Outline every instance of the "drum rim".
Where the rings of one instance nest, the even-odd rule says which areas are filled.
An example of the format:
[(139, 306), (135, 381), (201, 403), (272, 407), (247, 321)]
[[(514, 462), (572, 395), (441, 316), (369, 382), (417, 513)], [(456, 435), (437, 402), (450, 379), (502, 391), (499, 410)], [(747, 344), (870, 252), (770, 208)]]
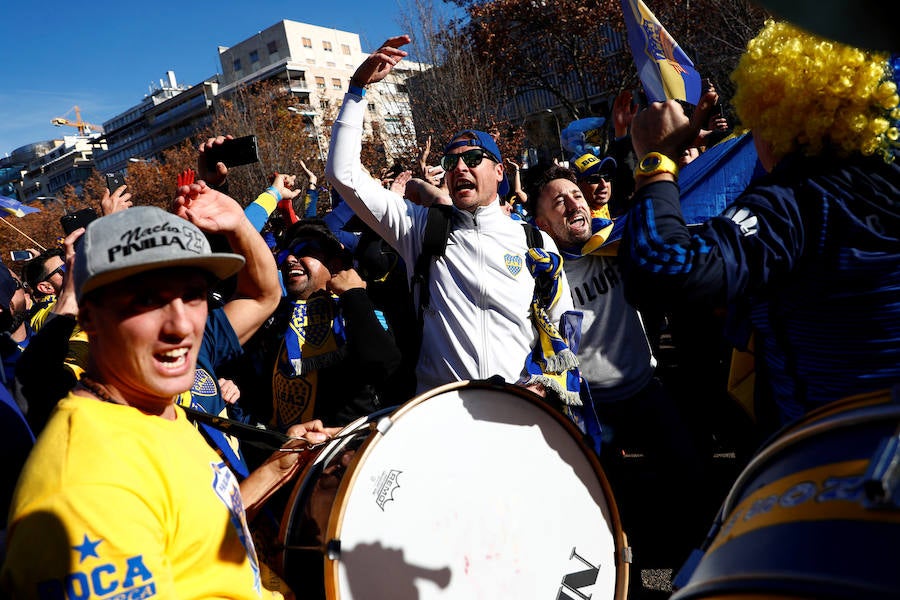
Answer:
[(723, 504), (722, 513), (723, 518), (727, 518), (740, 502), (742, 493), (747, 486), (773, 459), (787, 448), (824, 433), (856, 426), (865, 423), (882, 420), (893, 417), (900, 417), (900, 405), (890, 401), (890, 397), (878, 404), (873, 404), (872, 399), (867, 396), (857, 407), (855, 402), (844, 408), (843, 404), (828, 411), (817, 411), (815, 415), (811, 414), (797, 423), (787, 427), (756, 454), (738, 476)]
[[(463, 389), (482, 389), (512, 393), (538, 406), (564, 427), (587, 458), (592, 470), (597, 477), (607, 503), (612, 528), (616, 559), (616, 573), (615, 598), (619, 600), (626, 598), (630, 573), (625, 557), (628, 548), (626, 536), (621, 524), (620, 515), (610, 486), (596, 453), (583, 439), (583, 434), (568, 418), (556, 411), (539, 396), (523, 387), (507, 383), (498, 383), (488, 380), (468, 380), (445, 384), (423, 393), (402, 404), (388, 416), (392, 419), (400, 417), (428, 399), (445, 393)], [(342, 479), (336, 492), (324, 538), (326, 546), (339, 538), (338, 533), (342, 530), (348, 494), (360, 471), (359, 466), (369, 455), (377, 442), (384, 436), (376, 431), (359, 447), (347, 469), (348, 475)], [(326, 557), (324, 564), (324, 577), (326, 597), (340, 599), (338, 560), (330, 560)]]

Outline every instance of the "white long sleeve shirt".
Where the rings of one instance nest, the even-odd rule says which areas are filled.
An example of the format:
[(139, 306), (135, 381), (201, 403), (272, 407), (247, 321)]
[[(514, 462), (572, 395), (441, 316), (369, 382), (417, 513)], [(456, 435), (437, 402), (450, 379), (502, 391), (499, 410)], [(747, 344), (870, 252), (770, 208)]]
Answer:
[[(433, 262), (428, 283), (431, 302), (424, 312), (422, 347), (417, 368), (418, 392), (454, 381), (486, 378), (499, 374), (508, 382), (516, 381), (536, 339), (530, 316), (530, 305), (534, 291), (534, 280), (525, 266), (527, 242), (523, 226), (502, 213), (496, 198), (491, 204), (478, 208), (472, 213), (454, 209), (445, 254)], [(407, 276), (411, 278), (416, 260), (421, 251), (428, 209), (414, 204), (382, 187), (361, 168), (360, 161), (362, 127), (366, 103), (358, 96), (347, 93), (333, 130), (326, 175), (341, 196), (364, 222), (396, 249), (407, 265)], [(560, 299), (548, 314), (555, 325), (563, 313), (573, 308), (568, 282), (562, 275)], [(558, 253), (555, 243), (542, 232), (545, 250)]]

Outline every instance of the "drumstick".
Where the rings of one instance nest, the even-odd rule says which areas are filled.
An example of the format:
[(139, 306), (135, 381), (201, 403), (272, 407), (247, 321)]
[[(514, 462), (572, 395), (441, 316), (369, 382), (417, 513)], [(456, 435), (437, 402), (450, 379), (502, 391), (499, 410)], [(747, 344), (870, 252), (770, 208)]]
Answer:
[(336, 435), (332, 437), (328, 437), (324, 442), (312, 442), (305, 438), (306, 437), (292, 438), (292, 439), (304, 441), (308, 444), (306, 447), (279, 448), (278, 451), (285, 452), (303, 452), (309, 450), (314, 449), (331, 441), (350, 437), (358, 434), (358, 429), (350, 432)]

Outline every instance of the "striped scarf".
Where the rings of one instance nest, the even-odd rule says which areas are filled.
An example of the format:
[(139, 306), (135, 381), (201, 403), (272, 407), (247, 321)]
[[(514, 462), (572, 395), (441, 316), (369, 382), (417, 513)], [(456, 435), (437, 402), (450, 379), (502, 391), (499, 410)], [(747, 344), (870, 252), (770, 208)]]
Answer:
[[(548, 314), (559, 300), (561, 289), (559, 282), (563, 262), (560, 256), (549, 252), (541, 248), (530, 248), (526, 255), (526, 265), (536, 281), (535, 292), (531, 304), (532, 320), (538, 333), (538, 341), (526, 359), (525, 369), (529, 376), (523, 383), (527, 385), (539, 383), (556, 393), (565, 406), (579, 406), (583, 403), (580, 398), (580, 374), (576, 357), (568, 342), (550, 320)], [(570, 331), (576, 332), (580, 336), (581, 313), (566, 313), (571, 324)]]
[(624, 217), (614, 220), (610, 218), (608, 206), (605, 205), (591, 212), (591, 225), (592, 235), (582, 246), (575, 248), (560, 248), (562, 256), (567, 260), (575, 260), (588, 255), (615, 255), (624, 229), (625, 221)]

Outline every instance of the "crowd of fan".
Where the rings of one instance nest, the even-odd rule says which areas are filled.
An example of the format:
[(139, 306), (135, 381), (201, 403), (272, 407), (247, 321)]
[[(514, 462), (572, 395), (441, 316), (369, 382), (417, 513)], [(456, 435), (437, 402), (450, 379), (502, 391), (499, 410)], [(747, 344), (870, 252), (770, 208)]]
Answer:
[[(674, 101), (641, 108), (626, 91), (614, 103), (607, 151), (573, 156), (567, 162), (524, 166), (503, 156), (492, 134), (468, 128), (447, 142), (438, 165), (430, 161), (430, 138), (415, 171), (396, 169), (376, 179), (358, 161), (367, 86), (378, 83), (402, 57), (407, 37), (390, 39), (358, 68), (336, 122), (327, 164), (331, 206), (319, 205), (319, 178), (303, 165), (304, 175), (280, 174), (244, 209), (228, 196), (225, 164), (207, 165), (204, 154), (227, 138), (210, 139), (200, 146), (196, 173), (181, 180), (172, 211), (208, 236), (211, 252), (241, 257), (243, 269), (210, 285), (200, 345), (189, 390), (178, 390), (176, 403), (195, 415), (202, 436), (236, 475), (248, 514), (267, 500), (278, 511), (286, 500), (283, 486), (298, 466), (283, 455), (274, 459), (203, 420), (204, 414), (293, 435), (332, 430), (451, 381), (499, 378), (531, 388), (575, 422), (599, 454), (615, 493), (626, 495), (631, 482), (626, 455), (646, 455), (662, 490), (689, 486), (717, 502), (720, 491), (706, 485), (711, 454), (725, 442), (741, 461), (781, 425), (820, 404), (897, 382), (898, 344), (866, 324), (840, 338), (849, 357), (838, 372), (827, 366), (835, 344), (791, 327), (792, 319), (824, 321), (829, 310), (846, 318), (851, 307), (823, 293), (817, 269), (796, 275), (800, 265), (855, 248), (870, 252), (893, 247), (882, 264), (868, 263), (873, 280), (851, 276), (852, 267), (830, 270), (831, 284), (858, 293), (868, 318), (890, 323), (890, 303), (877, 301), (878, 277), (897, 277), (897, 242), (888, 223), (877, 233), (837, 231), (810, 208), (790, 208), (814, 187), (849, 215), (869, 210), (850, 199), (843, 180), (867, 181), (873, 197), (896, 197), (900, 180), (896, 167), (881, 158), (817, 150), (820, 166), (803, 155), (804, 146), (780, 146), (781, 133), (754, 127), (761, 162), (772, 174), (742, 198), (743, 212), (733, 210), (690, 232), (679, 218), (677, 171), (730, 133), (714, 88), (708, 87), (691, 118)], [(97, 364), (102, 358), (129, 374), (128, 357), (116, 359), (99, 319), (113, 317), (116, 294), (148, 294), (147, 311), (167, 304), (146, 283), (165, 289), (174, 283), (157, 275), (162, 263), (105, 279), (95, 274), (87, 243), (102, 251), (99, 228), (127, 233), (161, 218), (157, 210), (140, 206), (139, 192), (122, 187), (102, 198), (104, 217), (27, 262), (19, 274), (0, 266), (0, 300), (4, 447), (8, 449), (0, 501), (4, 524), (21, 466), (41, 431), (59, 436), (58, 416), (75, 391), (109, 402), (137, 405), (143, 386)], [(748, 415), (728, 396), (726, 387), (732, 348), (745, 349), (750, 326), (756, 329), (759, 360), (755, 413)], [(699, 542), (710, 505), (674, 507), (688, 516), (680, 534)], [(4, 586), (30, 585), (18, 558), (9, 553)], [(11, 522), (10, 550), (27, 557), (27, 526)], [(274, 534), (271, 527), (249, 521), (261, 554)], [(742, 89), (733, 101), (749, 126), (754, 102)], [(432, 220), (439, 222), (438, 250), (428, 248)], [(761, 68), (750, 57), (740, 68), (747, 78)], [(623, 509), (626, 529), (645, 517)], [(647, 167), (641, 159), (655, 152), (664, 164)], [(159, 361), (176, 368), (181, 357), (174, 351)], [(536, 321), (551, 323), (546, 334), (535, 333)], [(263, 472), (279, 480), (253, 486)], [(263, 570), (264, 588), (278, 589)], [(814, 314), (798, 316), (814, 301)]]

